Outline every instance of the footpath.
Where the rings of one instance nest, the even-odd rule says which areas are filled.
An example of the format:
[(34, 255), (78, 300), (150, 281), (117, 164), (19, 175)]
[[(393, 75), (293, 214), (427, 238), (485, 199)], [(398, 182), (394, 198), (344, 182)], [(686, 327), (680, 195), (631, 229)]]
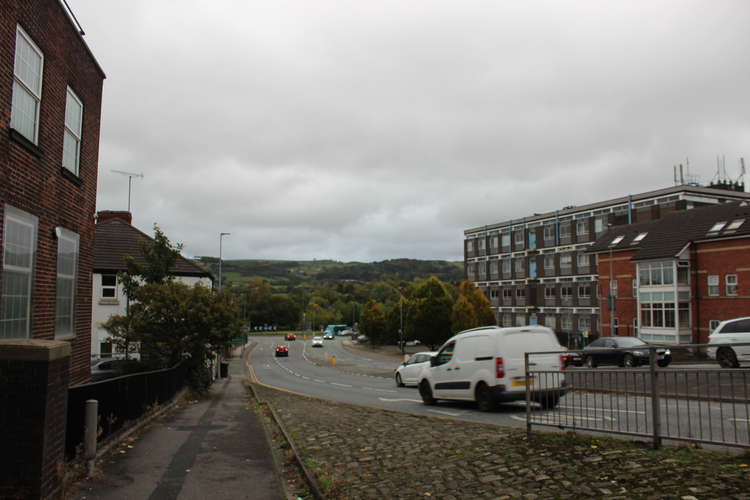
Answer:
[(178, 409), (153, 422), (136, 436), (122, 442), (98, 462), (95, 477), (78, 482), (71, 496), (77, 500), (190, 500), (209, 499), (213, 500), (236, 499), (283, 500), (278, 477), (262, 423), (248, 403), (246, 389), (243, 384), (244, 365), (241, 359), (231, 359), (229, 367), (229, 377), (216, 381), (205, 399), (187, 402)]

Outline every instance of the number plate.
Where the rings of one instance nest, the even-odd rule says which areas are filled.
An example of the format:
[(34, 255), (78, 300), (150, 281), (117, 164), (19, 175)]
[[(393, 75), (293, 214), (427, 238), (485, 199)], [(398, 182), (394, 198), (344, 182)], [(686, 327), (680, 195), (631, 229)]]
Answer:
[[(513, 380), (511, 384), (513, 386), (526, 386), (526, 380), (522, 379), (518, 380)], [(529, 386), (530, 385), (534, 385), (534, 380), (532, 379), (528, 379)]]

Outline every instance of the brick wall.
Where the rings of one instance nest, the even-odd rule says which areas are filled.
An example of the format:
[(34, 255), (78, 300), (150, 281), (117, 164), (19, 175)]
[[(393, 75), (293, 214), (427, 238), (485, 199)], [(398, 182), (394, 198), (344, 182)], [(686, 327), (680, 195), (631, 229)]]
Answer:
[[(750, 315), (750, 237), (740, 239), (728, 240), (697, 244), (693, 253), (695, 270), (692, 276), (695, 281), (694, 291), (698, 305), (693, 315), (693, 331), (697, 330), (700, 342), (707, 342), (710, 320), (723, 320)], [(738, 282), (736, 296), (726, 296), (726, 274), (736, 274)], [(717, 275), (719, 279), (719, 296), (708, 296), (708, 275)]]
[(635, 250), (613, 252), (611, 259), (609, 252), (598, 253), (599, 287), (599, 304), (601, 319), (601, 336), (612, 336), (610, 324), (611, 318), (608, 303), (610, 281), (612, 275), (617, 282), (616, 310), (614, 314), (618, 322), (618, 335), (634, 335), (633, 318), (638, 317), (637, 306), (637, 299), (633, 297), (632, 280), (636, 278), (636, 264), (630, 260), (635, 255)]
[[(54, 339), (54, 329), (57, 241), (54, 235), (54, 227), (61, 226), (80, 235), (80, 252), (76, 288), (75, 327), (76, 337), (71, 340), (71, 383), (86, 381), (89, 377), (91, 302), (91, 282), (93, 259), (94, 227), (102, 87), (104, 75), (57, 0), (22, 0), (14, 2), (1, 2), (0, 19), (0, 244), (3, 237), (3, 219), (5, 203), (39, 217), (36, 261), (32, 299), (32, 338)], [(13, 138), (9, 126), (10, 122), (16, 28), (19, 23), (44, 54), (43, 81), (39, 126), (38, 148), (31, 148)], [(61, 168), (62, 160), (66, 90), (69, 85), (83, 103), (84, 112), (82, 130), (80, 173), (77, 178)]]
[(60, 487), (59, 464), (64, 458), (65, 434), (67, 415), (67, 393), (69, 384), (70, 346), (67, 342), (28, 340), (0, 340), (0, 447), (3, 451), (0, 455), (0, 498), (55, 498)]

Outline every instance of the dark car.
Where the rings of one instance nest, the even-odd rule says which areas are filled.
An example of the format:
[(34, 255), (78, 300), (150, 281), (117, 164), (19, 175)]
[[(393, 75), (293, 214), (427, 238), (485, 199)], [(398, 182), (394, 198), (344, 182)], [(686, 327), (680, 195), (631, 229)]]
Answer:
[(296, 335), (293, 333), (288, 333), (286, 336), (286, 340), (289, 341), (295, 341), (296, 339)]
[[(590, 368), (607, 364), (628, 367), (649, 364), (649, 344), (636, 337), (603, 337), (596, 340), (584, 348), (583, 355), (583, 364)], [(664, 367), (669, 365), (672, 359), (670, 350), (666, 348), (656, 348), (657, 366)]]
[(284, 345), (277, 345), (275, 348), (275, 355), (276, 357), (283, 356), (288, 357), (289, 351), (288, 347)]
[(119, 359), (99, 359), (91, 361), (91, 381), (94, 382), (120, 376), (126, 373), (126, 367), (133, 362)]

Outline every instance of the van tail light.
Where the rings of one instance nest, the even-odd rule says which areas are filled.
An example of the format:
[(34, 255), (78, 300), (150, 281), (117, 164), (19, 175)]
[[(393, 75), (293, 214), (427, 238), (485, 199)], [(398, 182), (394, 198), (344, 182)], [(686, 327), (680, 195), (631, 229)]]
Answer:
[(560, 370), (562, 371), (566, 369), (570, 356), (569, 354), (561, 354), (559, 355), (560, 363)]
[(505, 378), (504, 362), (502, 357), (498, 357), (495, 359), (496, 371), (496, 378)]

